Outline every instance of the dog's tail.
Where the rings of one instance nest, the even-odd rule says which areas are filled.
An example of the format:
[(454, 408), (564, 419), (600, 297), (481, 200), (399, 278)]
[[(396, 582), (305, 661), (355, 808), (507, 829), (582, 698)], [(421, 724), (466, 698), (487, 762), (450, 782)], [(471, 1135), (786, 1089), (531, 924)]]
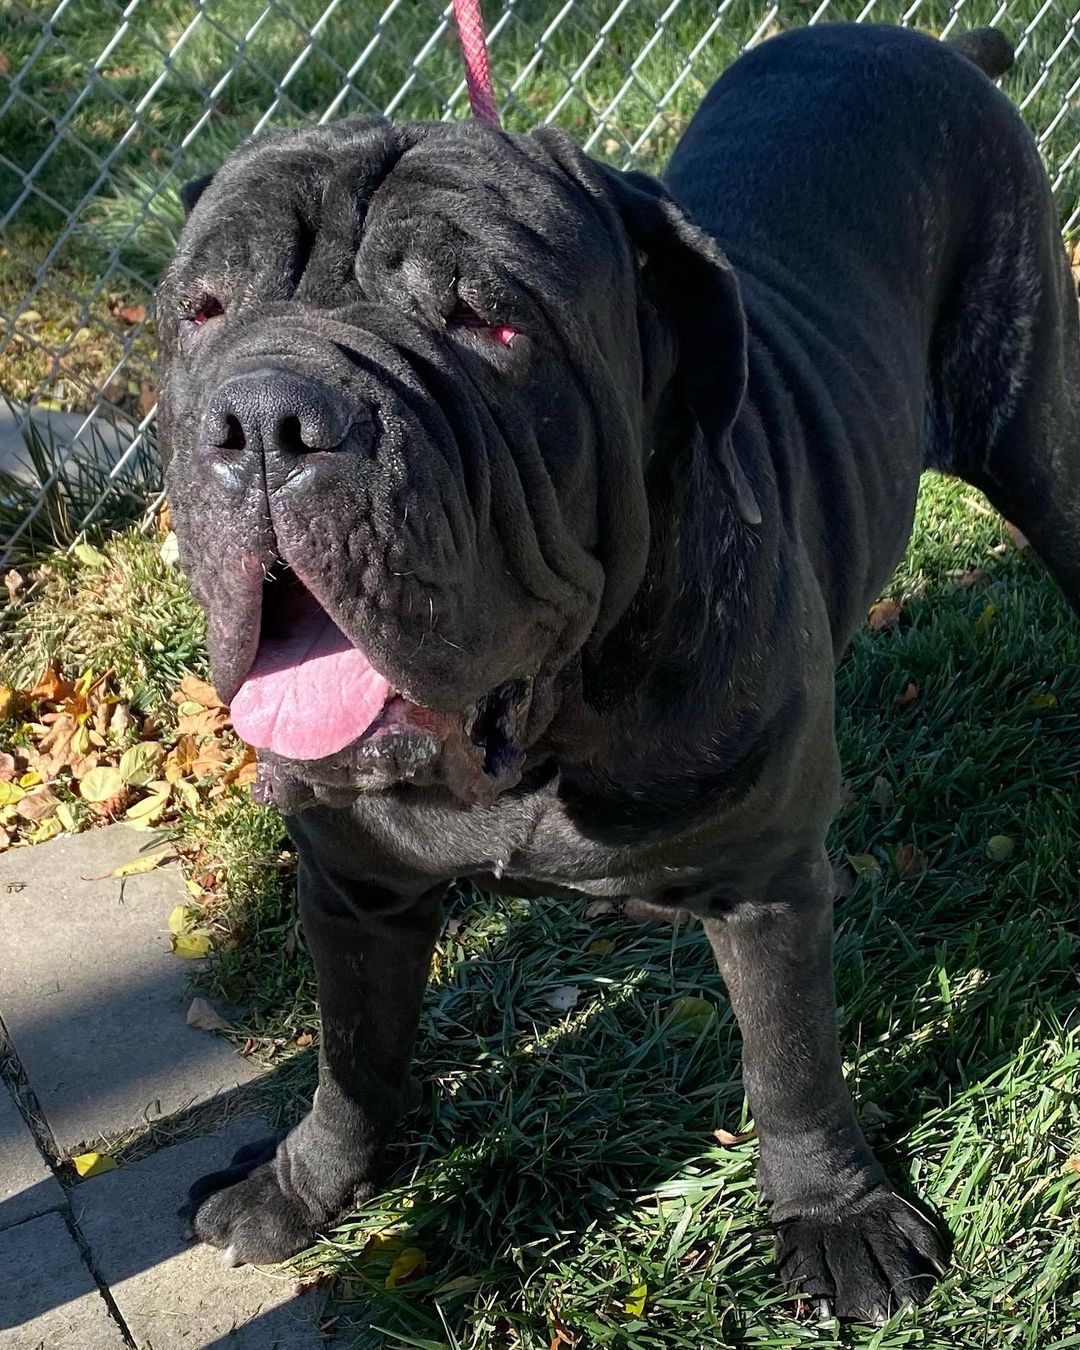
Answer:
[(949, 45), (966, 57), (989, 77), (995, 79), (1005, 74), (1013, 65), (1014, 53), (1013, 46), (1000, 30), (989, 26), (970, 30), (948, 40)]

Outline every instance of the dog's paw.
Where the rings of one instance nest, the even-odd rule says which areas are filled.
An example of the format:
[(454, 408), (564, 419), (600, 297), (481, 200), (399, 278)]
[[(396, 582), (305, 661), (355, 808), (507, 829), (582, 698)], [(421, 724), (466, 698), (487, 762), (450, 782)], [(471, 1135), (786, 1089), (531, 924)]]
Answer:
[(789, 1292), (807, 1298), (841, 1319), (881, 1324), (903, 1305), (920, 1303), (945, 1271), (946, 1253), (940, 1232), (912, 1206), (892, 1192), (870, 1198), (832, 1217), (790, 1218), (777, 1226), (776, 1256), (782, 1278)]
[(229, 1265), (278, 1263), (297, 1253), (313, 1243), (320, 1219), (297, 1196), (284, 1193), (273, 1163), (280, 1135), (248, 1144), (236, 1152), (228, 1168), (203, 1176), (192, 1185), (186, 1202), (179, 1211), (185, 1237), (197, 1239), (223, 1249), (223, 1260)]

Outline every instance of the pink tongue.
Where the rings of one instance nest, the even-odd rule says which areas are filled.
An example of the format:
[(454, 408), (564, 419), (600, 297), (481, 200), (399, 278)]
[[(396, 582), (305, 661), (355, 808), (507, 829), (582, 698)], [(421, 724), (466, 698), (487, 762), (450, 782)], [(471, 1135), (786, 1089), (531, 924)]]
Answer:
[(237, 733), (250, 744), (290, 759), (315, 760), (339, 751), (362, 735), (381, 713), (390, 691), (389, 684), (348, 640), (321, 608), (313, 605), (301, 616), (297, 616), (288, 637), (261, 640), (254, 666), (231, 703), (232, 720)]

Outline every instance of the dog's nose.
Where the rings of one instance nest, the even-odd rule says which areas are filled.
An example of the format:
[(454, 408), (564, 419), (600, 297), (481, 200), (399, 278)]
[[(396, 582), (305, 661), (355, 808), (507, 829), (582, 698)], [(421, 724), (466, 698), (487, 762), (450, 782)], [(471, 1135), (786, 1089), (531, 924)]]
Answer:
[(353, 423), (351, 410), (343, 395), (315, 378), (282, 368), (264, 368), (232, 376), (218, 389), (203, 419), (203, 443), (215, 449), (273, 451), (296, 454), (337, 449), (346, 440)]

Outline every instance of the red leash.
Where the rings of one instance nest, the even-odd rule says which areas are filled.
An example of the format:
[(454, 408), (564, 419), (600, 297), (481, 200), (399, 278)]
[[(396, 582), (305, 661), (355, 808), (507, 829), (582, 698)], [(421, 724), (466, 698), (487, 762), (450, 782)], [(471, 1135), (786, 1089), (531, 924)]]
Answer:
[(472, 112), (477, 119), (497, 128), (501, 125), (495, 100), (482, 17), (478, 0), (453, 0), (453, 7), (463, 52), (466, 80)]

